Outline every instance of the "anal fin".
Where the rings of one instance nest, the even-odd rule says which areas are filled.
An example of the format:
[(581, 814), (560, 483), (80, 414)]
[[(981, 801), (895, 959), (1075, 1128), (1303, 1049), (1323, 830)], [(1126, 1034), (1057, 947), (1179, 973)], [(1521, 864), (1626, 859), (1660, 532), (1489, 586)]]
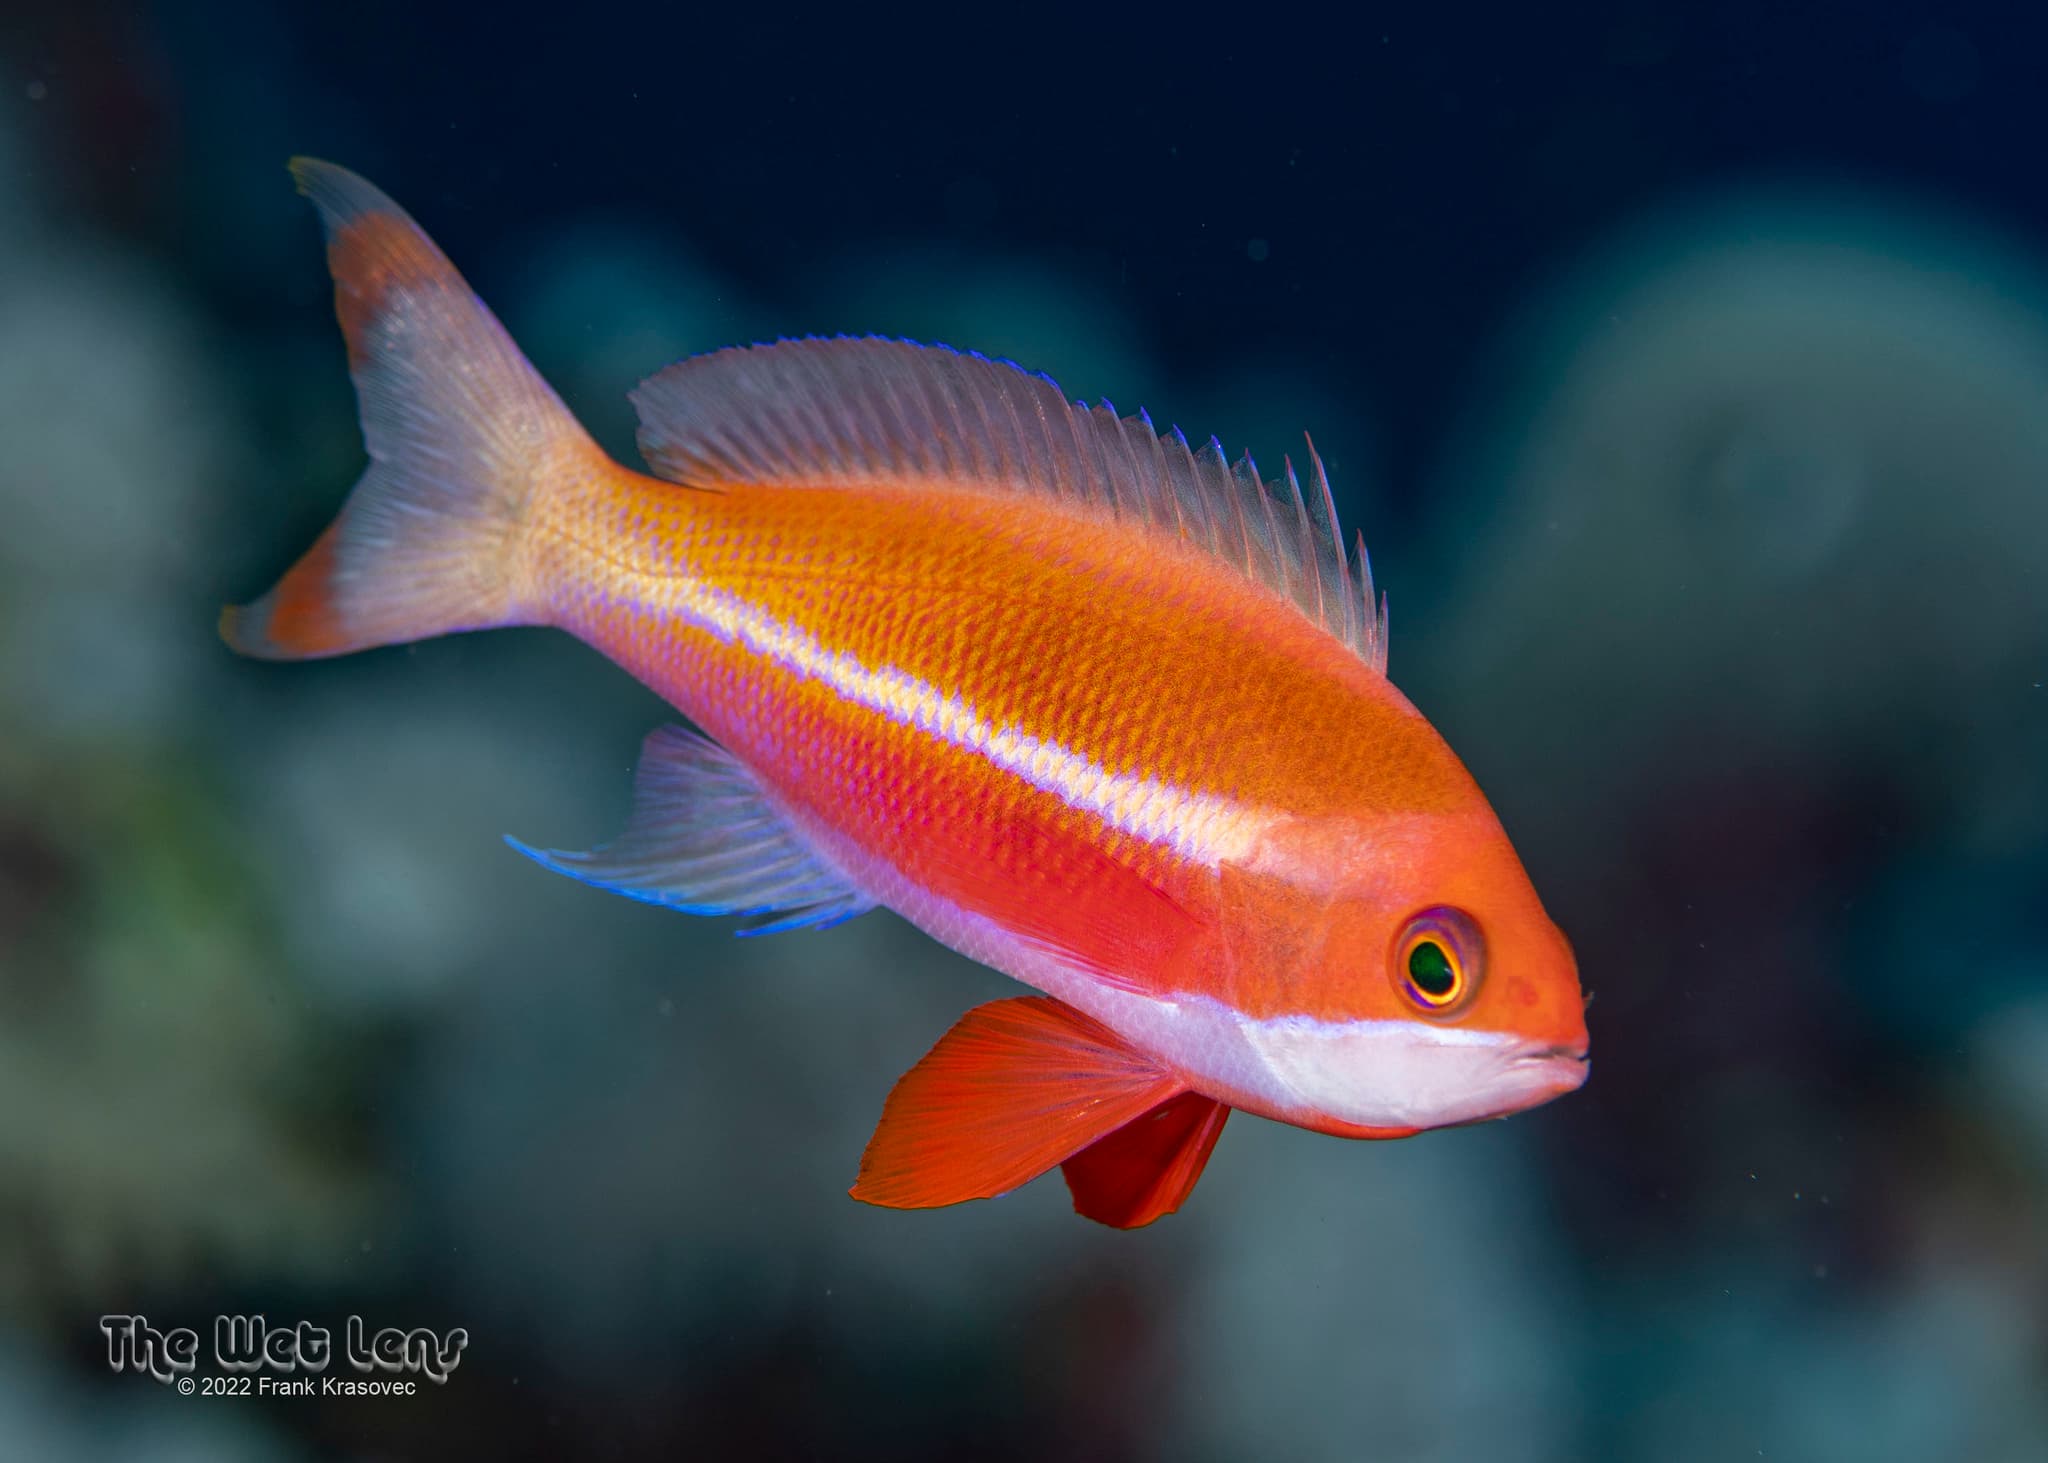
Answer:
[(1092, 1018), (1052, 998), (1037, 996), (994, 1001), (969, 1011), (894, 1087), (862, 1160), (853, 1198), (896, 1209), (935, 1207), (1004, 1194), (1058, 1165), (1176, 1096), (1184, 1084)]
[(508, 837), (511, 846), (549, 869), (632, 898), (698, 914), (772, 914), (779, 917), (741, 932), (755, 934), (806, 926), (825, 927), (873, 908), (873, 902), (824, 859), (767, 799), (749, 770), (718, 744), (683, 727), (658, 728), (645, 739), (635, 777), (633, 806), (625, 831), (611, 843), (583, 854), (536, 849)]
[(1178, 1209), (1198, 1182), (1230, 1111), (1229, 1107), (1191, 1090), (1175, 1096), (1064, 1161), (1062, 1168), (1078, 1214), (1117, 1228), (1138, 1228)]

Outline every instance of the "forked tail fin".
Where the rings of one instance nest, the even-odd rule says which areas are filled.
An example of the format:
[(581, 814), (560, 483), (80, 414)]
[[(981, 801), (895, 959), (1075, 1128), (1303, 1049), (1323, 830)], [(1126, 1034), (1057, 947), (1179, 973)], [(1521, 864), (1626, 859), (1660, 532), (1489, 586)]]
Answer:
[(339, 167), (302, 157), (290, 164), (296, 182), (321, 213), (370, 465), (321, 539), (266, 596), (221, 615), (222, 637), (242, 654), (281, 659), (327, 656), (463, 630), (532, 622), (541, 615), (521, 548), (531, 502), (546, 480), (599, 451), (436, 246), (398, 206), (368, 182)]

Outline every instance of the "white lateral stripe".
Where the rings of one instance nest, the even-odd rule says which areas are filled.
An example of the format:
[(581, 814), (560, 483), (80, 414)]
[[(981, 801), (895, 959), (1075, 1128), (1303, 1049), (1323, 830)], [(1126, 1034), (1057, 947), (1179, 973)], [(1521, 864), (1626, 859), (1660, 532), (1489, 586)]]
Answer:
[(1206, 865), (1247, 855), (1267, 820), (1234, 800), (1190, 791), (1152, 777), (1113, 772), (1055, 741), (1043, 740), (1012, 726), (995, 727), (970, 704), (895, 666), (869, 668), (850, 652), (828, 649), (807, 631), (780, 620), (742, 598), (687, 579), (670, 583), (675, 611), (685, 619), (805, 677), (825, 683), (845, 699), (976, 754), (1077, 809), (1090, 812), (1126, 834)]

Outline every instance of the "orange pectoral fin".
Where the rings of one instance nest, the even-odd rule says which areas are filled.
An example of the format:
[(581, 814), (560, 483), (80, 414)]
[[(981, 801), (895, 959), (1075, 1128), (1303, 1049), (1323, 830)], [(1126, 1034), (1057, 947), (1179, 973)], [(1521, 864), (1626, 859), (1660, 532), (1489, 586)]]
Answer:
[(1231, 1109), (1191, 1090), (1180, 1093), (1066, 1160), (1062, 1168), (1078, 1213), (1115, 1228), (1137, 1228), (1178, 1210), (1199, 1180)]
[(863, 1157), (853, 1198), (891, 1208), (926, 1208), (1000, 1195), (1024, 1184), (1173, 1098), (1182, 1088), (1181, 1080), (1130, 1047), (1109, 1028), (1051, 997), (1024, 997), (991, 1002), (969, 1012), (896, 1084)]

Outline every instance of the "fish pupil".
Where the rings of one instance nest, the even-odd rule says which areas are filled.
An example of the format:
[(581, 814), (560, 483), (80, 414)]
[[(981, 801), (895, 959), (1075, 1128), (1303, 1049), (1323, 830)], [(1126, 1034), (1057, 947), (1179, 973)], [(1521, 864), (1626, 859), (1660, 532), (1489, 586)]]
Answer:
[(1409, 978), (1420, 992), (1430, 997), (1439, 999), (1449, 994), (1456, 984), (1456, 976), (1448, 957), (1441, 945), (1434, 941), (1426, 940), (1417, 944), (1411, 951), (1407, 962)]

